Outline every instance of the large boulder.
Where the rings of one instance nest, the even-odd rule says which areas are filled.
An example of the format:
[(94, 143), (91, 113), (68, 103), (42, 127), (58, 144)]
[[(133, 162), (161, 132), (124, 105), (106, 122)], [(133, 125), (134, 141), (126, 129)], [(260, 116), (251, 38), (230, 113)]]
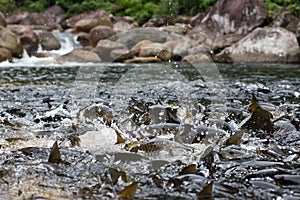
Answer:
[(0, 13), (0, 26), (6, 27), (7, 23), (5, 17), (1, 11)]
[(12, 61), (12, 56), (11, 52), (7, 49), (5, 48), (1, 48), (0, 46), (0, 62), (2, 62), (6, 60), (11, 61)]
[(29, 56), (35, 55), (38, 49), (39, 41), (37, 34), (28, 26), (22, 25), (8, 25), (7, 28), (19, 36), (19, 37), (24, 49), (26, 49), (27, 52)]
[(118, 33), (122, 33), (127, 31), (133, 28), (134, 26), (134, 24), (123, 20), (120, 20), (116, 22), (113, 25), (113, 31), (118, 34)]
[(80, 20), (83, 19), (92, 13), (94, 12), (85, 12), (80, 14), (79, 14), (72, 17), (68, 18), (64, 20), (60, 23), (63, 28), (66, 29), (70, 28), (74, 28), (75, 24)]
[(61, 46), (58, 39), (50, 32), (46, 31), (42, 31), (38, 33), (38, 37), (41, 44), (43, 50), (57, 50), (61, 48)]
[(162, 50), (164, 50), (165, 47), (164, 46), (162, 43), (151, 43), (149, 44), (141, 47), (139, 54), (139, 57), (147, 57), (158, 56)]
[(53, 19), (47, 15), (46, 15), (39, 13), (30, 13), (26, 15), (24, 19), (21, 20), (20, 24), (25, 25), (42, 25), (46, 26), (54, 23)]
[(284, 10), (277, 16), (273, 23), (273, 27), (281, 27), (286, 29), (291, 32), (295, 33), (299, 44), (300, 46), (300, 19), (295, 16), (292, 14)]
[(128, 31), (117, 35), (116, 37), (116, 41), (124, 44), (130, 49), (136, 44), (141, 41), (144, 40), (149, 40), (153, 42), (162, 43), (166, 42), (166, 41), (168, 37), (168, 33), (167, 33), (156, 28), (134, 28), (136, 29), (131, 29)]
[(103, 11), (96, 11), (98, 12), (94, 12), (88, 15), (76, 22), (74, 26), (77, 32), (88, 32), (93, 28), (100, 25), (105, 26), (112, 26), (111, 21), (107, 13)]
[(89, 35), (90, 33), (90, 39), (92, 46), (96, 46), (97, 42), (100, 40), (102, 40), (110, 38), (114, 33), (111, 27), (107, 26), (105, 26), (99, 25), (101, 26), (97, 26), (91, 29)]
[(63, 8), (57, 5), (54, 5), (48, 8), (44, 11), (44, 14), (49, 15), (55, 23), (59, 23), (62, 19), (63, 15), (65, 14), (65, 12)]
[(127, 50), (127, 48), (124, 44), (117, 42), (106, 39), (107, 40), (100, 40), (97, 44), (97, 45), (93, 50), (101, 59), (103, 61), (108, 62), (112, 62), (115, 58), (116, 57), (112, 58), (111, 55), (111, 51), (115, 50), (116, 49), (123, 49)]
[[(265, 4), (260, 0), (219, 0), (208, 12), (199, 25), (197, 25), (187, 34), (191, 37), (201, 43), (204, 43), (214, 49), (214, 41), (218, 38), (224, 35), (235, 34), (244, 36), (250, 32), (255, 28), (263, 24), (267, 16), (267, 10)], [(231, 40), (232, 43), (236, 42), (241, 37), (233, 37), (232, 39), (236, 38), (236, 40)], [(218, 49), (220, 46), (218, 43)], [(227, 46), (232, 44), (226, 44)]]
[(25, 11), (23, 12), (19, 12), (15, 14), (11, 15), (6, 18), (7, 24), (18, 24), (29, 15), (29, 13)]
[(282, 28), (274, 28), (267, 27), (263, 28), (257, 28), (241, 40), (230, 47), (225, 48), (225, 49), (215, 56), (215, 61), (220, 62), (285, 62), (289, 63), (300, 62), (300, 53), (299, 48), (295, 34), (286, 30)]
[(8, 49), (10, 51), (12, 55), (19, 58), (20, 57), (22, 57), (23, 51), (23, 47), (18, 36), (14, 33), (12, 32), (8, 29), (0, 26), (0, 47)]

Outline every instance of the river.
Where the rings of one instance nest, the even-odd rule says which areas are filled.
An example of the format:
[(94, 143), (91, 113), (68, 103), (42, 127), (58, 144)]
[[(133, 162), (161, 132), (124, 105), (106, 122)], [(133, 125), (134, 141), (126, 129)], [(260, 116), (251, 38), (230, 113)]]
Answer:
[[(213, 182), (213, 188), (207, 195), (216, 199), (300, 199), (300, 133), (299, 129), (300, 113), (300, 65), (272, 64), (219, 64), (211, 63), (198, 66), (176, 63), (150, 64), (92, 63), (69, 63), (58, 65), (41, 65), (38, 59), (30, 58), (28, 62), (24, 59), (14, 63), (1, 63), (0, 70), (0, 183), (0, 199), (106, 199), (117, 198), (120, 191), (133, 182), (138, 182), (135, 199), (196, 199), (208, 184)], [(274, 123), (277, 128), (273, 134), (250, 130), (240, 130), (239, 125), (249, 114), (246, 107), (251, 103), (251, 94), (256, 95), (262, 106), (273, 114)], [(54, 141), (58, 141), (62, 163), (53, 163), (47, 161)], [(226, 141), (236, 133), (242, 133), (241, 141), (229, 145)], [(183, 172), (183, 168), (190, 165), (196, 168), (192, 173)], [(125, 139), (125, 143), (116, 144), (118, 133)], [(144, 143), (146, 150), (141, 147)]]

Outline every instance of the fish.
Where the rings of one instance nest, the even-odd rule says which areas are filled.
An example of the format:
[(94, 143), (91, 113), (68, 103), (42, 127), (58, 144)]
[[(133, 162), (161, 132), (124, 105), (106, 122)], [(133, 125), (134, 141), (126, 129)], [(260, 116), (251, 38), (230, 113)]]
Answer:
[(253, 93), (252, 96), (252, 101), (247, 110), (252, 114), (244, 120), (243, 120), (239, 126), (241, 127), (241, 129), (261, 130), (265, 131), (268, 133), (273, 133), (275, 130), (274, 125), (272, 119), (273, 119), (273, 115), (268, 111), (262, 108), (259, 103), (257, 99)]

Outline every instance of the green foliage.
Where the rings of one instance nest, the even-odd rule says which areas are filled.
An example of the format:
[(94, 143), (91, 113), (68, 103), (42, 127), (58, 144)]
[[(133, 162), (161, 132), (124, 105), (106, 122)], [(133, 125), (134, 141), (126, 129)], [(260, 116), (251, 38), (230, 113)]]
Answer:
[(198, 0), (188, 0), (190, 1), (182, 0), (161, 0), (159, 3), (159, 8), (155, 15), (157, 16), (155, 17), (162, 17), (171, 19), (176, 15), (187, 15), (191, 16), (195, 15), (199, 12), (205, 12), (208, 7), (216, 3), (218, 1), (216, 0), (204, 0), (199, 2)]
[[(134, 18), (139, 23), (143, 23), (153, 17), (164, 17), (171, 21), (175, 19), (174, 16), (179, 15), (187, 15), (192, 16), (200, 12), (205, 12), (210, 5), (216, 4), (217, 0), (150, 0), (76, 0), (25, 0), (21, 1), (17, 0), (0, 0), (0, 11), (7, 15), (21, 11), (36, 12), (42, 12), (47, 8), (55, 4), (61, 6), (66, 12), (66, 18), (84, 12), (94, 10), (104, 10), (115, 15), (120, 16), (128, 15)], [(300, 18), (300, 5), (299, 0), (263, 0), (267, 7), (268, 11), (272, 11), (287, 6), (291, 12)]]
[(113, 12), (116, 7), (116, 5), (112, 4), (115, 2), (113, 1), (107, 1), (87, 0), (81, 1), (75, 0), (56, 0), (56, 4), (60, 6), (64, 9), (66, 10), (66, 16), (64, 17), (69, 17), (74, 15), (88, 11), (101, 10), (105, 10), (108, 12)]
[(264, 0), (264, 4), (265, 3), (268, 10), (269, 11), (271, 11), (285, 7), (289, 8), (290, 12), (299, 17), (300, 17), (300, 4), (299, 0)]
[(155, 1), (136, 0), (117, 0), (116, 2), (118, 6), (118, 13), (115, 14), (118, 16), (122, 16), (127, 15), (131, 16), (139, 23), (143, 23), (150, 19), (154, 14), (157, 11), (158, 7), (155, 3)]
[(13, 1), (14, 2), (10, 2), (10, 0), (0, 0), (0, 6), (1, 4), (0, 11), (5, 15), (9, 15), (15, 11), (16, 9), (17, 11), (16, 7), (17, 9), (15, 2)]

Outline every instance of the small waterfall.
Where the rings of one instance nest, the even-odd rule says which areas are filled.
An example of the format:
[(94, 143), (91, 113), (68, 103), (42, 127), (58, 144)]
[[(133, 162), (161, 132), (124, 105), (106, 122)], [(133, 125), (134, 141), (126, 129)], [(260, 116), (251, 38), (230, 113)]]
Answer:
[(30, 57), (25, 49), (23, 53), (22, 58), (18, 59), (14, 58), (12, 63), (8, 62), (9, 61), (0, 62), (0, 67), (3, 66), (3, 67), (10, 66), (31, 66), (48, 65), (56, 62), (52, 62), (50, 61), (54, 61), (55, 57), (58, 56), (64, 55), (70, 52), (75, 48), (77, 48), (81, 46), (79, 42), (76, 41), (77, 37), (77, 36), (71, 33), (61, 32), (63, 33), (53, 33), (54, 35), (59, 41), (61, 45), (61, 49), (48, 51), (42, 49), (41, 45), (40, 43), (38, 48), (37, 53), (48, 53), (46, 54), (50, 56), (48, 57), (40, 57), (32, 56)]
[(50, 52), (56, 53), (60, 55), (64, 55), (72, 51), (73, 49), (81, 46), (79, 42), (76, 41), (77, 37), (77, 36), (71, 33), (64, 32), (62, 33), (54, 33), (54, 35), (59, 41), (61, 45), (61, 48), (58, 50), (54, 50)]

